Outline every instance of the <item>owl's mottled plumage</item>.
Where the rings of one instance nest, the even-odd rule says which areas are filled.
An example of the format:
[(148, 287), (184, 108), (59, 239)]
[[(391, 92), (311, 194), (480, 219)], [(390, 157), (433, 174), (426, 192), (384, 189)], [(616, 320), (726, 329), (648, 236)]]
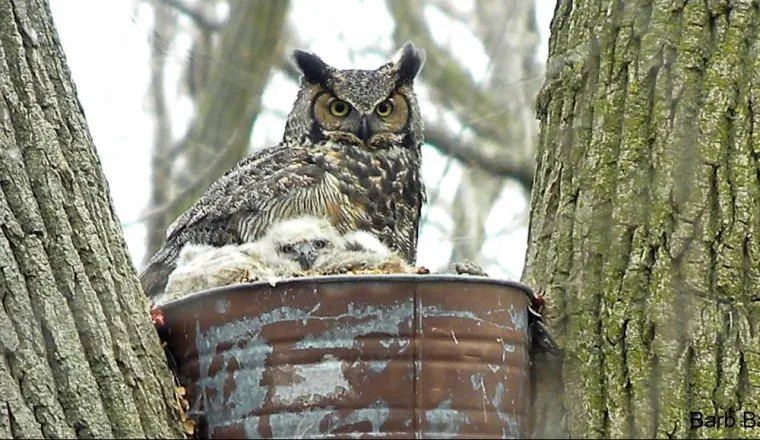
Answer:
[(360, 229), (370, 232), (412, 264), (415, 259), (419, 217), (424, 195), (420, 174), (420, 147), (423, 139), (422, 122), (412, 84), (424, 61), (424, 53), (408, 42), (394, 60), (375, 70), (339, 70), (327, 65), (315, 55), (299, 51), (293, 53), (296, 63), (303, 75), (298, 97), (287, 120), (283, 141), (278, 146), (260, 151), (244, 159), (213, 184), (204, 195), (169, 228), (166, 243), (153, 257), (141, 276), (143, 287), (150, 296), (158, 294), (163, 290), (168, 274), (174, 269), (180, 249), (188, 242), (216, 246), (254, 241), (263, 235), (269, 226), (281, 220), (306, 215), (326, 217), (341, 234)]

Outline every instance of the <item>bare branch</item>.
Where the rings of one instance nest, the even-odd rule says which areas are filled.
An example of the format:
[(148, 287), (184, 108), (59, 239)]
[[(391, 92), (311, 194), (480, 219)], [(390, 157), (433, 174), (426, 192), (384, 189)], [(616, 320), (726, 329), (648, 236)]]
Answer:
[[(195, 114), (183, 139), (175, 144), (164, 149), (162, 154), (173, 163), (174, 172), (171, 176), (171, 184), (183, 189), (169, 200), (164, 199), (151, 204), (143, 218), (149, 220), (149, 235), (159, 237), (163, 241), (166, 228), (171, 221), (187, 209), (213, 181), (231, 167), (247, 153), (253, 124), (259, 112), (261, 96), (269, 80), (272, 63), (279, 57), (286, 13), (290, 2), (274, 0), (260, 1), (232, 0), (229, 22), (220, 30), (218, 48), (211, 53), (202, 53), (209, 66), (208, 79), (199, 83), (193, 96), (195, 103)], [(183, 164), (182, 169), (176, 170), (179, 158)], [(160, 0), (176, 7), (175, 1)], [(178, 185), (184, 178), (189, 182)]]
[(223, 27), (223, 23), (208, 17), (200, 11), (188, 5), (183, 0), (159, 0), (159, 2), (172, 8), (184, 15), (192, 19), (196, 25), (204, 29), (212, 31), (218, 31)]
[(205, 170), (205, 171), (183, 187), (183, 189), (171, 199), (159, 205), (154, 205), (138, 218), (123, 225), (126, 227), (146, 221), (150, 222), (155, 219), (162, 218), (168, 215), (170, 218), (160, 231), (163, 235), (169, 223), (177, 216), (173, 214), (179, 211), (185, 202), (189, 199), (194, 197), (208, 186), (207, 182), (217, 173), (220, 168), (220, 164), (224, 162), (227, 158), (220, 154)]
[[(151, 163), (151, 194), (149, 206), (158, 206), (166, 204), (169, 199), (172, 186), (171, 175), (173, 160), (168, 150), (172, 149), (171, 142), (171, 120), (167, 112), (166, 94), (164, 89), (165, 69), (167, 54), (166, 48), (174, 37), (176, 29), (176, 17), (168, 6), (158, 4), (155, 9), (156, 15), (154, 29), (154, 37), (151, 41), (151, 76), (149, 90), (155, 124), (154, 129), (154, 139)], [(168, 222), (166, 215), (150, 217), (147, 227), (147, 258), (160, 247), (164, 240), (163, 230)]]
[(481, 148), (474, 142), (465, 142), (435, 122), (426, 122), (425, 135), (426, 142), (445, 154), (452, 156), (465, 164), (479, 168), (492, 174), (514, 179), (527, 189), (531, 188), (533, 177), (533, 169), (517, 162), (507, 154), (507, 149), (500, 150)]
[[(502, 191), (504, 178), (485, 170), (498, 164), (526, 190), (532, 185), (533, 157), (537, 126), (532, 115), (531, 103), (535, 96), (537, 86), (525, 81), (513, 82), (517, 78), (528, 78), (537, 76), (533, 60), (538, 39), (535, 30), (533, 2), (500, 2), (488, 0), (476, 0), (474, 10), (467, 15), (475, 36), (480, 40), (489, 58), (489, 79), (482, 86), (486, 93), (499, 98), (501, 113), (493, 115), (494, 121), (502, 124), (501, 138), (481, 138), (459, 149), (459, 153), (474, 161), (473, 165), (464, 169), (454, 198), (452, 211), (453, 235), (469, 238), (454, 242), (452, 261), (465, 259), (483, 262), (482, 247), (487, 237), (484, 225)], [(478, 113), (480, 102), (473, 107), (473, 113)], [(478, 131), (471, 120), (469, 125)], [(480, 113), (478, 117), (491, 117)]]
[[(431, 85), (431, 92), (435, 100), (455, 110), (467, 125), (471, 127), (483, 137), (493, 139), (503, 139), (505, 135), (505, 109), (473, 79), (471, 75), (457, 63), (455, 57), (433, 39), (422, 15), (423, 7), (422, 2), (415, 1), (390, 1), (386, 2), (395, 22), (394, 38), (399, 45), (407, 40), (413, 40), (427, 51), (426, 66), (422, 71), (423, 79)], [(471, 105), (477, 102), (477, 106)]]

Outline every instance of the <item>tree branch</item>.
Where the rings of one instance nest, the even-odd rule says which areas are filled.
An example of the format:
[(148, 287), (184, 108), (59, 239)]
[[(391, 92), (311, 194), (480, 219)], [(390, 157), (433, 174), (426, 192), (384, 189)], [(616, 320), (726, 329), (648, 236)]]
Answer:
[(516, 180), (527, 190), (531, 188), (533, 177), (533, 169), (517, 162), (506, 154), (506, 149), (496, 152), (489, 149), (478, 147), (476, 142), (465, 142), (460, 139), (438, 124), (431, 122), (426, 122), (425, 135), (426, 142), (445, 154), (449, 155), (470, 166), (474, 166), (493, 174)]
[[(170, 10), (169, 6), (160, 4), (155, 7), (154, 37), (151, 42), (151, 77), (149, 87), (149, 92), (155, 124), (153, 148), (151, 163), (151, 193), (149, 206), (160, 206), (166, 204), (169, 199), (172, 187), (171, 176), (173, 157), (170, 152), (172, 142), (171, 135), (172, 131), (170, 118), (167, 112), (166, 94), (164, 89), (165, 69), (167, 54), (166, 48), (174, 37), (176, 28), (176, 16)], [(147, 251), (145, 257), (148, 258), (163, 243), (165, 236), (163, 231), (168, 221), (165, 214), (149, 218), (147, 226)]]
[(211, 31), (218, 31), (223, 27), (223, 23), (205, 16), (205, 15), (198, 10), (191, 7), (181, 0), (159, 0), (159, 2), (174, 9), (182, 14), (191, 18), (196, 25), (204, 29)]
[[(248, 151), (253, 124), (259, 112), (261, 97), (268, 81), (272, 65), (281, 52), (281, 37), (289, 2), (276, 0), (258, 1), (235, 0), (230, 2), (231, 8), (229, 22), (220, 30), (218, 48), (210, 55), (208, 80), (197, 88), (194, 98), (195, 114), (183, 139), (175, 145), (165, 149), (164, 154), (174, 165), (174, 172), (171, 177), (172, 185), (183, 189), (169, 200), (151, 204), (143, 218), (151, 220), (149, 236), (161, 236), (162, 243), (167, 225), (195, 202), (211, 183), (243, 157)], [(176, 7), (184, 4), (168, 0), (159, 0)], [(177, 185), (184, 177), (189, 177), (191, 184)], [(181, 169), (176, 169), (177, 160), (181, 157), (183, 164)]]
[(491, 94), (485, 92), (481, 86), (473, 80), (470, 74), (457, 63), (450, 52), (435, 42), (422, 15), (423, 5), (416, 1), (387, 1), (388, 8), (395, 21), (394, 38), (398, 46), (407, 40), (411, 40), (427, 51), (426, 65), (422, 72), (423, 79), (431, 85), (431, 92), (435, 100), (454, 110), (462, 119), (465, 124), (472, 127), (481, 137), (492, 139), (502, 139), (506, 137), (506, 110), (496, 102)]

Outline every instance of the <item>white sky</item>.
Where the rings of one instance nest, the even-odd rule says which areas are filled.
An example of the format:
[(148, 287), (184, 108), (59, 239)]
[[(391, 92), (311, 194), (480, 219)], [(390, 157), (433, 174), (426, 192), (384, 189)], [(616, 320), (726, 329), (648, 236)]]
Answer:
[[(150, 155), (153, 133), (153, 122), (149, 112), (147, 89), (149, 77), (149, 41), (152, 29), (152, 8), (147, 3), (133, 0), (50, 0), (54, 19), (87, 119), (135, 265), (140, 267), (144, 252), (145, 228), (138, 220), (146, 208), (150, 187)], [(381, 0), (327, 1), (293, 0), (289, 18), (307, 47), (337, 67), (374, 68), (387, 60), (378, 55), (352, 56), (351, 48), (376, 47), (388, 52), (394, 49), (388, 33), (394, 24)], [(509, 225), (508, 231), (485, 243), (484, 254), (498, 263), (485, 267), (492, 274), (518, 280), (522, 271), (527, 235), (527, 202), (514, 185), (507, 185), (486, 224), (486, 231), (491, 235)], [(264, 107), (269, 110), (258, 117), (252, 138), (254, 148), (273, 145), (280, 140), (284, 124), (279, 114), (288, 112), (295, 98), (296, 86), (282, 77), (276, 77), (264, 93)], [(464, 29), (460, 29), (433, 13), (426, 11), (434, 38), (452, 49), (477, 78), (484, 75), (486, 58), (477, 42)], [(427, 215), (445, 229), (426, 227), (421, 231), (418, 263), (437, 270), (448, 261), (451, 250), (451, 240), (463, 239), (449, 236), (451, 221), (444, 209), (433, 207)], [(169, 54), (167, 84), (175, 137), (180, 138), (192, 111), (176, 82), (190, 42), (187, 38), (179, 38)], [(536, 0), (538, 21), (542, 37), (542, 46), (537, 56), (541, 62), (545, 62), (549, 23), (554, 9), (555, 0)], [(424, 149), (423, 174), (427, 182), (438, 182), (448, 160), (429, 148)], [(441, 182), (441, 199), (447, 207), (454, 195), (459, 173), (459, 166), (454, 162), (450, 171)], [(467, 9), (469, 2), (463, 2), (462, 7)]]

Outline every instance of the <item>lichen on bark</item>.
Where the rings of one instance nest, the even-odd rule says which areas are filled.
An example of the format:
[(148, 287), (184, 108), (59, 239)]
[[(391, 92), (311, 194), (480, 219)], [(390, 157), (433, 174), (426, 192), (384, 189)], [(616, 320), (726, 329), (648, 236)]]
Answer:
[(688, 422), (691, 410), (710, 415), (727, 410), (760, 412), (760, 366), (758, 329), (760, 311), (760, 140), (755, 133), (760, 122), (760, 5), (754, 1), (577, 0), (558, 2), (552, 24), (546, 82), (538, 98), (537, 113), (541, 128), (532, 200), (528, 255), (523, 280), (547, 296), (550, 322), (564, 350), (560, 377), (551, 365), (538, 369), (535, 423), (537, 434), (580, 437), (753, 437), (752, 428), (692, 428)]

